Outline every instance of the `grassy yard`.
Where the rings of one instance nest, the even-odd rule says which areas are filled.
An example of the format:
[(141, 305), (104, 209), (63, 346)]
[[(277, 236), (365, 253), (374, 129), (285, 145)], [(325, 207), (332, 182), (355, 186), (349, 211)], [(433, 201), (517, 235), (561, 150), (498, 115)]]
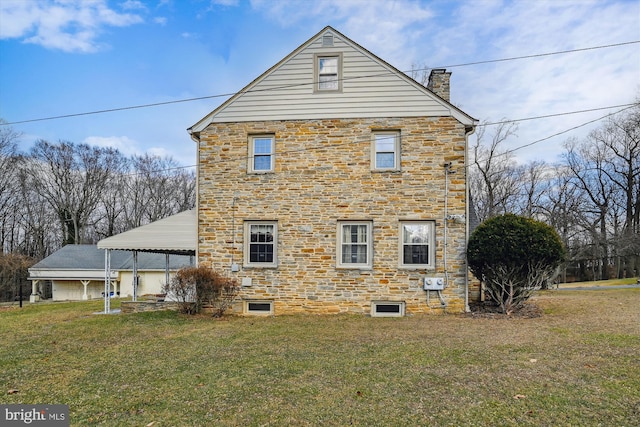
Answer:
[(419, 316), (393, 319), (356, 316), (285, 316), (273, 318), (232, 318), (221, 320), (162, 312), (127, 315), (94, 315), (102, 309), (102, 302), (40, 304), (0, 309), (0, 382), (3, 386), (0, 403), (69, 404), (72, 425), (144, 426), (302, 426), (571, 426), (596, 425), (629, 426), (640, 424), (640, 288), (587, 291), (565, 290), (542, 292), (534, 298), (545, 314), (535, 318), (472, 317), (459, 315)]

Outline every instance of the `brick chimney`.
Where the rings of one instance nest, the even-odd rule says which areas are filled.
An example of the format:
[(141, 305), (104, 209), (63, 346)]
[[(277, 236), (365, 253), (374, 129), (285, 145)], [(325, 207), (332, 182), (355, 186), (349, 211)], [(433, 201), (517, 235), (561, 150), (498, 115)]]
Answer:
[(432, 69), (431, 74), (430, 72), (427, 88), (445, 100), (450, 102), (450, 80), (451, 72), (447, 72), (446, 69)]

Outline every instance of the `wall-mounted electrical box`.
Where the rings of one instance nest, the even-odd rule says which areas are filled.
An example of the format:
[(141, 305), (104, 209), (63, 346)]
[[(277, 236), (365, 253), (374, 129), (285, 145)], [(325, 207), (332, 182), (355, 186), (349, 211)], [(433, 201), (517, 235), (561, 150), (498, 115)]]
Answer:
[(442, 278), (430, 277), (424, 277), (423, 282), (423, 289), (427, 291), (434, 291), (443, 290), (444, 288), (444, 279)]

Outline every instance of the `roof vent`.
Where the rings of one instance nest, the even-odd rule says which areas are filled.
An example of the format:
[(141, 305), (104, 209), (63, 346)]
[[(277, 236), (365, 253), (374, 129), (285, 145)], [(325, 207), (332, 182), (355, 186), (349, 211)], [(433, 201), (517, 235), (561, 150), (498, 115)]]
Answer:
[(327, 33), (322, 36), (322, 46), (325, 47), (331, 47), (334, 45), (333, 34)]

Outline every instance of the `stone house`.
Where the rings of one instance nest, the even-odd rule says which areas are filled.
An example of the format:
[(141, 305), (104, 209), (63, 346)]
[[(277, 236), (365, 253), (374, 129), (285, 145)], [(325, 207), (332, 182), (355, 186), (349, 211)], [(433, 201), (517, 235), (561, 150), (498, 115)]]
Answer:
[(198, 227), (197, 262), (228, 273), (242, 285), (239, 301), (233, 311), (242, 314), (335, 313), (344, 312), (383, 316), (399, 316), (418, 313), (466, 311), (469, 301), (480, 297), (478, 288), (470, 285), (465, 256), (468, 235), (467, 139), (478, 122), (449, 102), (449, 71), (433, 69), (427, 88), (331, 27), (326, 27), (190, 128), (190, 135), (197, 144)]

